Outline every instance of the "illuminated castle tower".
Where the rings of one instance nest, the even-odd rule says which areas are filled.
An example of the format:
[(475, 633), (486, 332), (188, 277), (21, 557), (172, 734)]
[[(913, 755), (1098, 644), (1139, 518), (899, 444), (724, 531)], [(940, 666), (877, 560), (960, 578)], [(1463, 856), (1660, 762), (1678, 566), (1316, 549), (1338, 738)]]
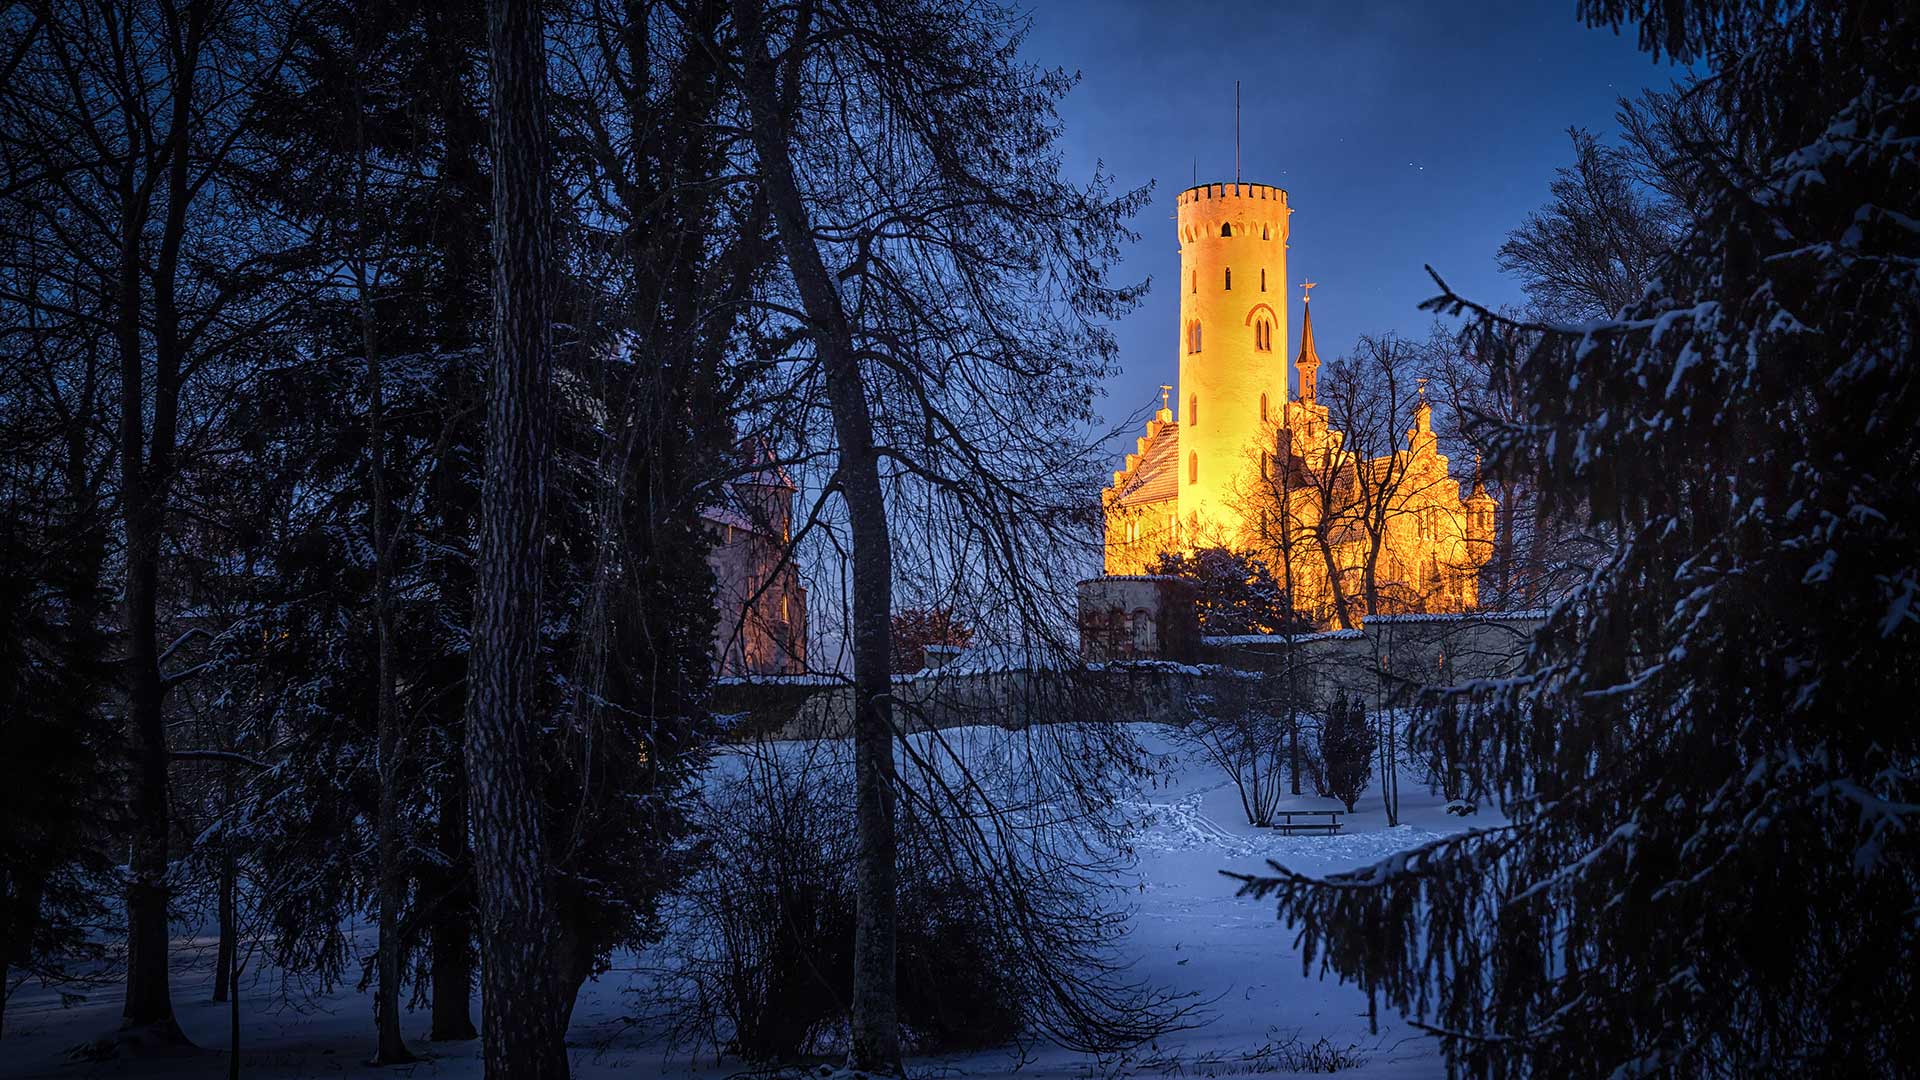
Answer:
[(1177, 218), (1181, 260), (1178, 398), (1179, 450), (1177, 497), (1178, 528), (1191, 542), (1239, 543), (1249, 478), (1255, 474), (1257, 448), (1270, 442), (1272, 429), (1288, 396), (1286, 315), (1288, 208), (1286, 191), (1267, 184), (1217, 183), (1193, 187), (1179, 194)]
[[(1448, 458), (1440, 452), (1421, 378), (1418, 402), (1407, 402), (1412, 429), (1351, 444), (1319, 397), (1319, 357), (1305, 297), (1298, 360), (1298, 397), (1288, 398), (1286, 274), (1290, 206), (1284, 190), (1261, 184), (1214, 183), (1179, 193), (1177, 224), (1181, 255), (1178, 387), (1165, 386), (1159, 409), (1101, 497), (1106, 523), (1104, 570), (1121, 578), (1153, 571), (1161, 556), (1221, 545), (1259, 558), (1291, 589), (1294, 609), (1322, 624), (1352, 621), (1356, 613), (1471, 611), (1478, 603), (1477, 572), (1493, 554), (1495, 504), (1476, 474), (1470, 490), (1452, 475)], [(1095, 638), (1133, 641), (1155, 619), (1150, 611), (1114, 612), (1083, 595), (1098, 625)]]

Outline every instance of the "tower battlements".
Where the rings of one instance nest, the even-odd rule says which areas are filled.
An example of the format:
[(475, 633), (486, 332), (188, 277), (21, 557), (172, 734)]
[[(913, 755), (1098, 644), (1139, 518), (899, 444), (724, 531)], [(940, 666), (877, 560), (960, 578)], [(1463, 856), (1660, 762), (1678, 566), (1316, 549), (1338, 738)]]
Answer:
[[(1266, 184), (1219, 182), (1190, 187), (1177, 195), (1178, 235), (1183, 245), (1209, 238), (1246, 238), (1285, 243), (1288, 217), (1291, 213), (1285, 189)], [(1221, 225), (1231, 226), (1231, 237), (1222, 237)]]

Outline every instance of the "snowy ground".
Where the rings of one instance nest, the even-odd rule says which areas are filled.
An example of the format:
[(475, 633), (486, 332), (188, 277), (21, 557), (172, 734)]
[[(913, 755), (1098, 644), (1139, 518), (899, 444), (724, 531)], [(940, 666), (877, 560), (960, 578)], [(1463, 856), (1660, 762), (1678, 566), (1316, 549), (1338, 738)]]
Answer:
[[(1276, 1072), (1283, 1058), (1276, 1048), (1324, 1043), (1360, 1060), (1346, 1076), (1407, 1078), (1444, 1075), (1432, 1041), (1382, 1009), (1378, 1035), (1369, 1034), (1365, 993), (1302, 972), (1294, 931), (1277, 923), (1271, 905), (1237, 899), (1220, 870), (1261, 870), (1267, 857), (1312, 873), (1363, 865), (1447, 831), (1490, 822), (1452, 817), (1411, 776), (1402, 780), (1402, 825), (1388, 830), (1376, 793), (1369, 792), (1338, 836), (1282, 836), (1247, 826), (1231, 783), (1211, 765), (1180, 753), (1156, 727), (1141, 726), (1141, 741), (1163, 758), (1153, 780), (1135, 792), (1128, 815), (1146, 822), (1134, 839), (1139, 858), (1132, 880), (1121, 882), (1136, 908), (1126, 950), (1136, 959), (1136, 973), (1171, 989), (1195, 993), (1209, 1001), (1210, 1023), (1143, 1050), (1119, 1072), (1144, 1076), (1226, 1076)], [(319, 1001), (274, 1001), (272, 972), (243, 986), (242, 1075), (253, 1078), (365, 1075), (478, 1078), (478, 1044), (427, 1044), (425, 1013), (409, 1013), (405, 1028), (415, 1050), (429, 1056), (415, 1067), (373, 1071), (362, 1064), (372, 1042), (370, 998), (347, 988)], [(55, 995), (28, 986), (8, 1004), (0, 1076), (224, 1076), (225, 1053), (187, 1060), (73, 1061), (67, 1051), (115, 1028), (120, 1002), (117, 986), (98, 990), (80, 1004), (63, 1008)], [(585, 989), (570, 1036), (575, 1077), (679, 1077), (704, 1080), (735, 1074), (740, 1066), (669, 1055), (629, 1021), (632, 988), (640, 977), (630, 963)], [(182, 1026), (201, 1048), (227, 1048), (227, 1005), (210, 1003), (212, 951), (205, 940), (184, 937), (176, 943), (174, 999)], [(1010, 1051), (986, 1051), (962, 1057), (911, 1061), (910, 1072), (942, 1076), (1001, 1076), (1022, 1064)], [(1022, 1076), (1082, 1078), (1102, 1071), (1082, 1056), (1041, 1046), (1019, 1069)], [(1338, 805), (1305, 797), (1307, 808)]]

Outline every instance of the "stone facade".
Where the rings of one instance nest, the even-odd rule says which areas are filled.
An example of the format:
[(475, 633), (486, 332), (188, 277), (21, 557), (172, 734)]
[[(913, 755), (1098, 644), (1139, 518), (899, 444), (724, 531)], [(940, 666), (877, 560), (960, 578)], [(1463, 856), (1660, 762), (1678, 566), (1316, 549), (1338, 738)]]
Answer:
[(1192, 583), (1181, 578), (1158, 575), (1112, 575), (1081, 582), (1078, 589), (1078, 620), (1083, 658), (1091, 662), (1186, 655), (1197, 647), (1199, 638)]
[(717, 612), (713, 648), (715, 670), (722, 676), (793, 674), (806, 671), (807, 593), (789, 553), (795, 487), (783, 470), (769, 464), (726, 486), (725, 501), (705, 508), (701, 516), (715, 540), (707, 558), (715, 577)]

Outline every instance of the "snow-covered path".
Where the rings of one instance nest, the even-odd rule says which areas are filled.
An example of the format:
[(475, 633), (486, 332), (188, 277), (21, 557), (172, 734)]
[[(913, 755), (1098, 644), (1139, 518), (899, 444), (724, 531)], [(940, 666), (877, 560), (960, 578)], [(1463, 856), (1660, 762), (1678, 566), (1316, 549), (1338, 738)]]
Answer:
[[(1142, 727), (1141, 740), (1158, 758), (1151, 781), (1137, 789), (1121, 809), (1141, 826), (1133, 838), (1139, 861), (1128, 879), (1113, 883), (1135, 910), (1125, 947), (1140, 977), (1205, 1001), (1208, 1023), (1141, 1050), (1120, 1073), (1146, 1076), (1285, 1075), (1289, 1054), (1315, 1047), (1358, 1060), (1346, 1076), (1407, 1078), (1445, 1075), (1432, 1041), (1383, 1010), (1377, 1035), (1369, 1034), (1365, 993), (1302, 972), (1293, 929), (1277, 923), (1271, 905), (1239, 899), (1221, 870), (1259, 871), (1269, 857), (1306, 872), (1325, 872), (1358, 866), (1480, 820), (1452, 818), (1412, 777), (1403, 778), (1403, 825), (1388, 830), (1377, 794), (1367, 793), (1338, 836), (1287, 836), (1246, 826), (1237, 795), (1220, 771), (1183, 753), (1156, 728)], [(248, 978), (243, 997), (243, 1076), (268, 1080), (321, 1076), (480, 1077), (479, 1044), (427, 1044), (425, 1013), (409, 1013), (404, 1026), (415, 1050), (431, 1055), (414, 1067), (373, 1071), (362, 1063), (371, 1046), (370, 996), (346, 988), (297, 1008), (274, 1000), (275, 975)], [(108, 987), (65, 1009), (53, 994), (26, 987), (8, 1004), (6, 1040), (0, 1043), (0, 1076), (224, 1076), (224, 1054), (181, 1061), (73, 1061), (65, 1051), (114, 1028), (120, 1002), (117, 987)], [(575, 1075), (582, 1078), (663, 1076), (707, 1080), (739, 1072), (738, 1063), (691, 1062), (666, 1052), (626, 1019), (633, 1010), (627, 990), (643, 981), (632, 961), (586, 987), (571, 1035)], [(228, 1006), (209, 1003), (211, 952), (204, 942), (184, 937), (176, 954), (176, 1004), (183, 1027), (203, 1047), (225, 1049)], [(1022, 1063), (1010, 1050), (913, 1061), (911, 1071), (950, 1076), (1001, 1076), (1020, 1064), (1020, 1075), (1079, 1080), (1100, 1071), (1082, 1056), (1041, 1045)], [(1338, 805), (1309, 797), (1298, 801), (1305, 809)]]

